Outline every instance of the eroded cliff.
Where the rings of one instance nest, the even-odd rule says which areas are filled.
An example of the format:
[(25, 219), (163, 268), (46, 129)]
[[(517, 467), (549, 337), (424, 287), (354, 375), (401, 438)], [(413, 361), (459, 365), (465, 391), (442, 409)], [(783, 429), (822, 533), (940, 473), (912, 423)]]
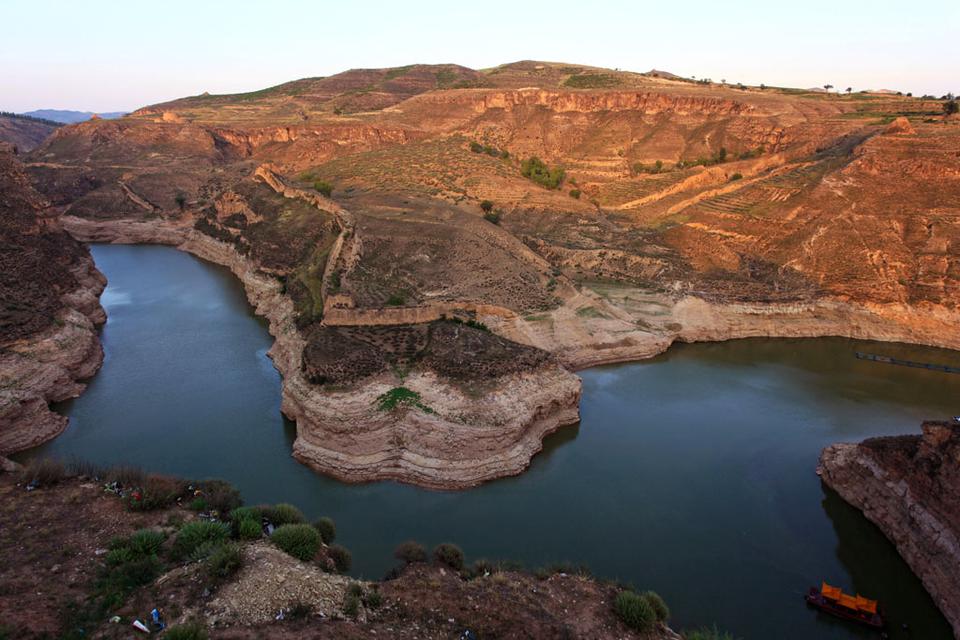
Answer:
[(869, 439), (859, 444), (838, 444), (826, 448), (821, 455), (819, 471), (824, 482), (876, 524), (896, 546), (900, 554), (919, 577), (953, 627), (955, 634), (960, 638), (960, 422), (924, 422), (921, 435)]

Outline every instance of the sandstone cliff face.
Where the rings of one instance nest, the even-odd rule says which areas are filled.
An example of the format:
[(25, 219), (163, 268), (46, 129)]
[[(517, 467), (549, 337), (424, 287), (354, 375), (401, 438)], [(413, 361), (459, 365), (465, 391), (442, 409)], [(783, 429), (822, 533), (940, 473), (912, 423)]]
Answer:
[(946, 422), (924, 422), (921, 435), (871, 439), (859, 444), (838, 444), (826, 448), (821, 455), (819, 470), (824, 482), (873, 521), (896, 546), (900, 554), (921, 579), (925, 587), (953, 627), (956, 636), (960, 638), (960, 425)]
[(78, 396), (85, 386), (82, 381), (92, 376), (100, 366), (103, 355), (96, 329), (106, 319), (98, 299), (106, 281), (95, 268), (88, 252), (62, 230), (56, 220), (45, 216), (45, 203), (30, 187), (18, 164), (8, 156), (0, 156), (0, 336), (0, 457), (38, 445), (60, 434), (66, 426), (68, 418), (50, 411), (48, 404)]

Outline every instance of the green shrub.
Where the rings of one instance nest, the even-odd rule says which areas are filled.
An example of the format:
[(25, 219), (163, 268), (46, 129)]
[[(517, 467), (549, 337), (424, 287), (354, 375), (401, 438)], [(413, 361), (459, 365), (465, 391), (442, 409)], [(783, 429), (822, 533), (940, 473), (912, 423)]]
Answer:
[(571, 88), (603, 88), (616, 86), (621, 83), (618, 77), (611, 74), (597, 73), (578, 73), (569, 77), (564, 81), (563, 85)]
[(345, 597), (342, 610), (344, 614), (350, 617), (356, 617), (359, 612), (360, 599), (357, 595), (349, 594)]
[(713, 626), (712, 628), (708, 627), (702, 627), (696, 630), (684, 632), (683, 636), (685, 640), (735, 640), (734, 636), (729, 633), (719, 631), (717, 627)]
[(405, 304), (406, 300), (405, 295), (401, 292), (397, 292), (390, 295), (386, 302), (387, 306), (401, 306)]
[(259, 508), (255, 507), (244, 506), (233, 509), (229, 514), (229, 520), (236, 522), (243, 520), (259, 520), (261, 517), (261, 513)]
[(208, 504), (205, 498), (201, 497), (196, 497), (187, 505), (190, 510), (201, 512), (199, 511), (206, 511), (208, 507)]
[(366, 596), (363, 599), (364, 605), (371, 609), (376, 609), (380, 607), (382, 603), (382, 594), (374, 588), (367, 592)]
[(309, 561), (315, 557), (321, 545), (321, 538), (319, 533), (311, 526), (303, 524), (284, 524), (276, 529), (271, 536), (271, 541), (288, 554), (303, 561)]
[(241, 549), (238, 545), (229, 543), (220, 545), (212, 552), (206, 560), (206, 569), (208, 576), (214, 579), (221, 579), (228, 578), (239, 570), (243, 564), (243, 557)]
[(427, 554), (425, 548), (415, 541), (411, 540), (402, 543), (397, 546), (394, 552), (394, 558), (402, 561), (407, 564), (418, 562), (425, 562), (427, 559)]
[(501, 218), (501, 212), (492, 211), (494, 212), (488, 212), (484, 213), (484, 219), (494, 224), (499, 225)]
[(644, 591), (641, 595), (648, 603), (654, 611), (657, 621), (665, 623), (670, 619), (670, 611), (667, 605), (661, 596), (657, 593), (653, 591)]
[(480, 204), (481, 209), (485, 212), (489, 212), (493, 210), (494, 204), (491, 200), (483, 200)]
[(363, 595), (363, 588), (361, 584), (356, 582), (350, 582), (347, 588), (347, 595), (353, 595), (359, 597)]
[(184, 210), (187, 200), (186, 195), (182, 192), (178, 192), (175, 196), (175, 201), (179, 209)]
[(208, 634), (205, 626), (199, 623), (186, 623), (169, 628), (163, 636), (164, 640), (208, 640)]
[(427, 413), (433, 413), (433, 410), (422, 402), (420, 394), (405, 387), (396, 387), (386, 392), (377, 398), (377, 406), (379, 410), (384, 412), (391, 411), (398, 407), (415, 407)]
[(614, 603), (614, 608), (617, 615), (627, 626), (635, 630), (643, 632), (649, 631), (653, 628), (657, 618), (653, 608), (647, 599), (631, 591), (621, 591), (617, 596)]
[(740, 180), (744, 177), (741, 173), (737, 172), (737, 173), (732, 174), (728, 180), (730, 182)]
[(206, 549), (213, 550), (209, 547), (222, 543), (229, 537), (229, 528), (223, 524), (205, 521), (195, 521), (186, 524), (180, 529), (174, 542), (172, 553), (175, 559), (183, 559), (192, 555), (202, 546), (207, 545)]
[(551, 168), (536, 156), (533, 156), (521, 162), (521, 174), (525, 177), (549, 189), (557, 189), (564, 178), (565, 172), (561, 167)]
[(262, 535), (262, 526), (260, 522), (252, 519), (242, 519), (237, 522), (237, 535), (240, 539), (247, 540), (254, 540), (259, 539)]
[(464, 565), (464, 555), (462, 550), (456, 545), (449, 543), (441, 543), (434, 548), (433, 553), (433, 557), (435, 562), (446, 566), (456, 571), (462, 570)]
[(321, 517), (313, 523), (314, 528), (318, 531), (324, 544), (330, 544), (336, 539), (336, 529), (334, 521), (328, 517)]
[(470, 144), (470, 150), (475, 153), (482, 153), (484, 149), (483, 145), (473, 140)]
[(332, 560), (338, 573), (345, 573), (349, 571), (352, 565), (352, 555), (346, 548), (338, 544), (332, 544), (327, 549), (328, 557)]
[(281, 503), (274, 506), (273, 518), (271, 521), (274, 525), (279, 526), (287, 524), (302, 524), (306, 523), (306, 519), (302, 512), (297, 507), (285, 503)]
[(956, 99), (951, 99), (944, 102), (943, 106), (944, 114), (948, 116), (955, 114), (960, 112), (960, 106)]
[(579, 189), (571, 189), (569, 193), (570, 197), (574, 198), (575, 199), (579, 199), (581, 195), (581, 190)]
[(209, 480), (200, 484), (201, 491), (210, 509), (222, 514), (227, 514), (242, 505), (239, 491), (228, 482), (221, 480)]
[(333, 186), (329, 183), (325, 181), (319, 180), (313, 183), (314, 189), (326, 197), (330, 197), (333, 190)]
[(154, 554), (158, 554), (165, 539), (164, 533), (149, 529), (142, 529), (137, 531), (128, 538), (126, 547), (130, 549), (134, 554), (142, 556)]

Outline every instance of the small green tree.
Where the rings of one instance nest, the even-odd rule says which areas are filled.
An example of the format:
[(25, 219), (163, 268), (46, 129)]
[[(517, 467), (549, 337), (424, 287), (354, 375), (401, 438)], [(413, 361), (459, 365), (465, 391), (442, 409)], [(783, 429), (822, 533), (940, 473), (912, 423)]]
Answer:
[(960, 105), (955, 98), (952, 97), (943, 104), (943, 108), (945, 115), (949, 116), (960, 112)]
[(427, 559), (427, 554), (425, 548), (414, 540), (404, 542), (397, 546), (394, 552), (394, 557), (408, 564), (416, 562), (425, 562)]
[(352, 554), (344, 546), (337, 544), (332, 544), (327, 549), (327, 553), (329, 557), (333, 562), (338, 573), (345, 573), (349, 571), (352, 565)]
[(329, 183), (325, 181), (319, 180), (314, 183), (314, 189), (326, 197), (330, 197), (333, 190), (333, 186)]
[(487, 200), (483, 200), (480, 204), (481, 209), (485, 212), (489, 213), (493, 209), (494, 205), (493, 201)]

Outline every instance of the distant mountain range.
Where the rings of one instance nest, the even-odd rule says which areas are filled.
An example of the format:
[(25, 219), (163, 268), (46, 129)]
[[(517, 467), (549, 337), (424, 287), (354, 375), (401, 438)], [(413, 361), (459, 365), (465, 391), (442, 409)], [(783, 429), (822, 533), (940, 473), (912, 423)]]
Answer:
[(107, 119), (112, 119), (124, 116), (128, 112), (105, 112), (99, 113), (84, 111), (45, 109), (41, 109), (22, 113), (25, 115), (37, 118), (46, 119), (65, 124), (71, 124), (88, 120), (94, 115)]

